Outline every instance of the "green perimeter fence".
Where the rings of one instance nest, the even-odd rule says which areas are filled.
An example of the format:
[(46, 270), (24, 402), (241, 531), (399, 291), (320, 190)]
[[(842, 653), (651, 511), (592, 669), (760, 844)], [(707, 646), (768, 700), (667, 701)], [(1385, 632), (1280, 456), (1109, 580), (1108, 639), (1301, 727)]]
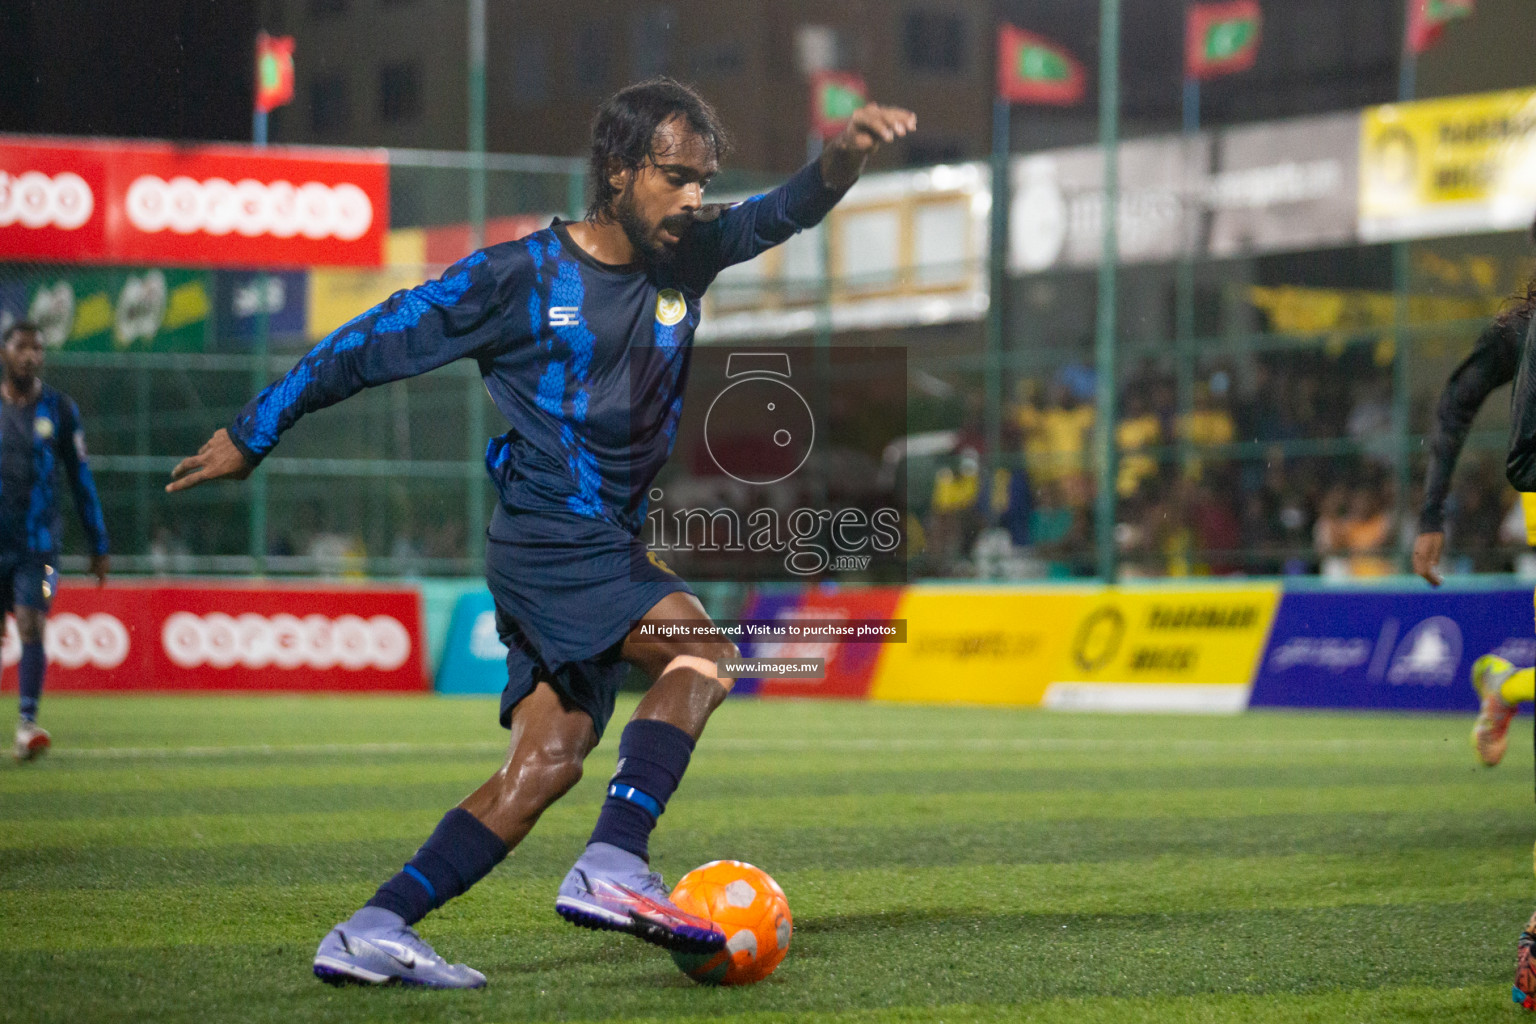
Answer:
[[(1526, 279), (1530, 254), (1518, 233), (1120, 269), (1117, 292), (1116, 517), (1113, 540), (1119, 574), (1130, 576), (1293, 572), (1355, 575), (1405, 569), (1435, 395), (1492, 313)], [(182, 573), (461, 576), (479, 574), (483, 528), (494, 498), (481, 462), (486, 439), (504, 429), (471, 363), (370, 391), (300, 423), (252, 480), (165, 495), (168, 472), (326, 330), (372, 304), (369, 286), (332, 271), (270, 278), (306, 290), (304, 313), (263, 302), (270, 279), (167, 270), (146, 299), (145, 269), (114, 271), (13, 263), (0, 265), (0, 299), (55, 329), (46, 377), (80, 401), (119, 570), (141, 573)], [(992, 335), (984, 319), (833, 332), (829, 300), (850, 281), (792, 280), (779, 284), (821, 327), (788, 343), (904, 345), (909, 363), (908, 444), (892, 455), (910, 496), (914, 577), (1026, 579), (1094, 575), (1101, 563), (1093, 499), (1102, 468), (1092, 454), (1097, 276), (1091, 269), (1003, 277), (1001, 332)], [(424, 278), (474, 241), (465, 214), (472, 156), (392, 151), (392, 248), (399, 287)], [(1495, 401), (1472, 432), (1457, 493), (1450, 567), (1470, 572), (1516, 569), (1519, 547), (1498, 537), (1512, 495), (1499, 477), (1506, 410)], [(580, 207), (580, 161), (486, 156), (486, 239)], [(1330, 549), (1317, 534), (1330, 521), (1380, 526), (1378, 542)], [(65, 569), (83, 568), (79, 530), (67, 513)], [(763, 181), (725, 182), (726, 193)]]

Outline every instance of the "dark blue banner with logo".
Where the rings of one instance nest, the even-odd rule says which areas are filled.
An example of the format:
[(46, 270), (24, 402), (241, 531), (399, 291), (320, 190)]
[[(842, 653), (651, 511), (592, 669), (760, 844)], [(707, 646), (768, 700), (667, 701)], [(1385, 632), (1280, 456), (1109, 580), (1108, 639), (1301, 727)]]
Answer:
[(1523, 667), (1536, 663), (1536, 630), (1531, 589), (1468, 592), (1374, 591), (1284, 593), (1251, 696), (1250, 707), (1299, 707), (1473, 712), (1479, 703), (1470, 683), (1471, 665), (1484, 654), (1496, 653)]
[(219, 333), (222, 341), (236, 348), (248, 348), (256, 333), (260, 313), (265, 312), (268, 318), (267, 330), (274, 343), (307, 340), (308, 275), (304, 272), (279, 272), (260, 274), (238, 272), (220, 272), (217, 277)]

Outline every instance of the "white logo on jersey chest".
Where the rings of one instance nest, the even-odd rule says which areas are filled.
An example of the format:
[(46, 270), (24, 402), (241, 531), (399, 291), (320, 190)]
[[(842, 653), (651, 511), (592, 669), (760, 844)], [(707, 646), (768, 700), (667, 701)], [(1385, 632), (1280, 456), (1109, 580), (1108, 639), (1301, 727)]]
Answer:
[(580, 308), (576, 306), (557, 306), (549, 308), (549, 326), (554, 327), (562, 327), (577, 326), (580, 322)]

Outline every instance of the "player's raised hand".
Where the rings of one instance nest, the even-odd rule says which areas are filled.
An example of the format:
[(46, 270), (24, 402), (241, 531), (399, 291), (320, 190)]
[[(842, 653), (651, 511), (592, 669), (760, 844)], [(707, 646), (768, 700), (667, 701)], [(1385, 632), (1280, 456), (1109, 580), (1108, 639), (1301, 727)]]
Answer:
[(836, 141), (858, 152), (874, 153), (882, 144), (892, 142), (916, 129), (916, 116), (913, 112), (897, 107), (870, 103), (855, 111), (841, 135)]
[(1444, 580), (1438, 568), (1443, 548), (1444, 534), (1439, 531), (1420, 533), (1415, 540), (1412, 556), (1413, 571), (1434, 586), (1439, 586)]
[(855, 112), (842, 132), (831, 140), (823, 151), (821, 165), (824, 181), (833, 188), (846, 188), (856, 180), (867, 158), (881, 147), (916, 130), (916, 115), (907, 109), (870, 103)]
[(212, 480), (223, 479), (243, 480), (250, 475), (254, 468), (230, 438), (226, 429), (220, 429), (204, 444), (196, 455), (184, 459), (175, 466), (172, 472), (172, 482), (165, 487), (166, 492), (180, 491)]

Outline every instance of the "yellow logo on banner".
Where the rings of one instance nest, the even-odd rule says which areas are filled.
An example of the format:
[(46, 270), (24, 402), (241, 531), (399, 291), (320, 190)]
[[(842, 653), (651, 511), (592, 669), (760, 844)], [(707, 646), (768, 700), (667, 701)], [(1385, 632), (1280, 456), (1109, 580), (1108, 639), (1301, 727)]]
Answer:
[(1365, 242), (1524, 228), (1536, 203), (1536, 90), (1516, 90), (1367, 108), (1363, 113), (1360, 158), (1360, 224)]
[(656, 320), (666, 326), (674, 326), (682, 320), (688, 311), (686, 301), (682, 293), (674, 289), (663, 289), (658, 294), (656, 308)]
[(1105, 591), (1080, 617), (1073, 628), (1068, 659), (1058, 680), (1138, 683), (1250, 684), (1280, 596), (1277, 586), (1223, 589), (1151, 589), (1144, 591)]

